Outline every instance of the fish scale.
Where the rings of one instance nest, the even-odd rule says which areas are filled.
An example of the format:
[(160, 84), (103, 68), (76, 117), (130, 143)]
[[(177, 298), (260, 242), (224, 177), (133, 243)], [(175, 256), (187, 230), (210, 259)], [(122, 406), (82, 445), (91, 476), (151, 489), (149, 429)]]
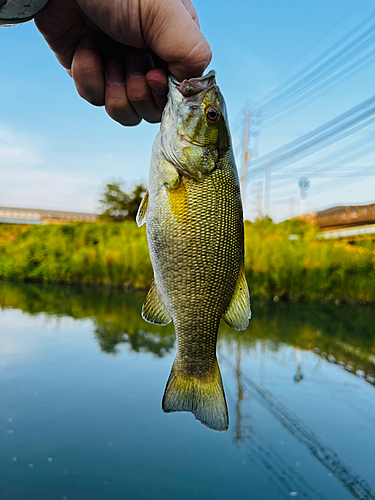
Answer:
[[(139, 225), (145, 222), (150, 254), (154, 272), (154, 282), (144, 304), (142, 314), (146, 320), (164, 325), (173, 319), (177, 340), (177, 354), (163, 398), (163, 411), (191, 411), (204, 425), (217, 430), (226, 430), (228, 426), (228, 415), (220, 372), (216, 357), (217, 336), (220, 321), (223, 317), (234, 329), (246, 329), (250, 315), (249, 295), (244, 272), (244, 240), (242, 206), (238, 178), (226, 121), (225, 103), (211, 73), (205, 77), (189, 80), (189, 96), (181, 94), (184, 85), (171, 80), (168, 102), (163, 114), (161, 130), (153, 146), (148, 192), (140, 207), (137, 219)], [(207, 108), (214, 118), (216, 110), (220, 119), (213, 123), (208, 122)]]

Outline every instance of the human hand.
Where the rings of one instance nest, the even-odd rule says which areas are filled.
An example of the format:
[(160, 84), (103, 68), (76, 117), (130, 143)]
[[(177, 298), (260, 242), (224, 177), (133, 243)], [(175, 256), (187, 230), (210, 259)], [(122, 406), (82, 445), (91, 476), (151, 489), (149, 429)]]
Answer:
[(59, 60), (73, 79), (79, 95), (92, 104), (105, 107), (109, 116), (120, 123), (129, 126), (137, 125), (143, 119), (152, 123), (160, 121), (167, 94), (167, 70), (180, 80), (201, 75), (211, 61), (211, 50), (200, 30), (196, 12), (190, 0), (49, 0), (45, 8), (35, 16), (35, 24)]

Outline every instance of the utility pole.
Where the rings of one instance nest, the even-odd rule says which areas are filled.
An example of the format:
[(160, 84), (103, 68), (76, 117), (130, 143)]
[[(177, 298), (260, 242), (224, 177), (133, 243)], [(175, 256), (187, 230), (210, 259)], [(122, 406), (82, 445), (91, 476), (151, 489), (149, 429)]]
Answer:
[(262, 212), (262, 193), (263, 189), (262, 182), (259, 182), (258, 185), (257, 205), (257, 214), (258, 212), (257, 218), (258, 220), (262, 220), (263, 217)]
[(237, 442), (242, 441), (243, 437), (242, 430), (242, 416), (241, 405), (244, 396), (241, 378), (241, 347), (237, 340), (236, 359), (236, 378), (237, 392), (236, 411), (236, 415), (235, 436), (234, 441)]
[[(247, 178), (248, 168), (251, 160), (257, 156), (259, 141), (261, 121), (261, 113), (258, 111), (251, 111), (248, 103), (243, 111), (243, 117), (244, 121), (242, 147), (242, 165), (240, 183), (242, 197), (244, 218), (245, 218), (246, 197), (247, 191)], [(249, 145), (252, 141), (252, 146)]]
[(241, 181), (240, 179), (243, 208), (244, 219), (245, 218), (246, 196), (247, 172), (247, 168), (251, 153), (249, 149), (250, 130), (251, 118), (251, 113), (247, 106), (244, 110), (244, 132), (242, 150), (243, 148), (242, 162)]
[(294, 204), (295, 201), (293, 197), (290, 197), (289, 202), (289, 216), (291, 219), (294, 218), (295, 215)]
[(265, 217), (269, 216), (270, 200), (270, 174), (271, 174), (269, 165), (267, 165), (265, 169), (265, 183), (264, 204), (264, 215)]

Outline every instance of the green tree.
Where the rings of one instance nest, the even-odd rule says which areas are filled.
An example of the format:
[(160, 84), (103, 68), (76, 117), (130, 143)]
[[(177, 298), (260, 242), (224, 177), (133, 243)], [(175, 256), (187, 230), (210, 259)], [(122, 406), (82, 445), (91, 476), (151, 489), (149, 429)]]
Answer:
[(120, 222), (126, 220), (135, 220), (139, 205), (147, 189), (142, 184), (136, 185), (134, 189), (131, 193), (127, 193), (122, 190), (120, 182), (107, 183), (100, 201), (102, 209), (101, 219), (110, 220), (117, 222)]

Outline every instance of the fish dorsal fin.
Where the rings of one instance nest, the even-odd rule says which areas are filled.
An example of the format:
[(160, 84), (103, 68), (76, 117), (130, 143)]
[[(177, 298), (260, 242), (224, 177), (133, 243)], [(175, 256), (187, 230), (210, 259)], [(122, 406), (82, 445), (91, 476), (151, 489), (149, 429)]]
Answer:
[(160, 294), (153, 279), (152, 284), (142, 308), (142, 316), (146, 321), (154, 324), (158, 324), (164, 326), (171, 322), (172, 320), (167, 311), (163, 302)]
[(140, 227), (146, 222), (146, 213), (148, 204), (149, 194), (147, 190), (146, 193), (141, 202), (136, 216), (136, 222), (139, 228)]
[(238, 277), (234, 293), (228, 308), (223, 318), (226, 323), (233, 329), (238, 331), (245, 330), (249, 323), (251, 317), (250, 296), (245, 274), (244, 266), (242, 266)]

